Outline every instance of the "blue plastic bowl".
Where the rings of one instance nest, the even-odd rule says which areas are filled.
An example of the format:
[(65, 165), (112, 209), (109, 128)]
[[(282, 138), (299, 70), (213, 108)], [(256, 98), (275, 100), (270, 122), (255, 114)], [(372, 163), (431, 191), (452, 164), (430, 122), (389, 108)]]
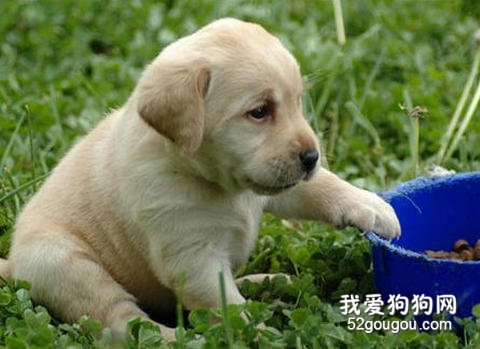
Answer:
[(427, 250), (440, 250), (451, 251), (455, 240), (466, 239), (472, 246), (480, 237), (480, 172), (433, 178), (420, 178), (404, 183), (380, 195), (392, 205), (398, 216), (402, 230), (401, 239), (388, 241), (372, 233), (367, 233), (367, 238), (371, 241), (376, 288), (384, 300), (390, 295), (397, 294), (411, 298), (415, 293), (433, 297), (447, 294), (456, 296), (457, 308), (456, 316), (463, 318), (470, 316), (472, 307), (480, 302), (480, 261), (461, 261), (430, 258), (423, 254)]

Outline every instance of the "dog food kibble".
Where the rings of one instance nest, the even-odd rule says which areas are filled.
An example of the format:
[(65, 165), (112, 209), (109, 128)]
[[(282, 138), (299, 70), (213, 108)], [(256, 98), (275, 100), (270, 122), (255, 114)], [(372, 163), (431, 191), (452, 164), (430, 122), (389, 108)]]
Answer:
[(473, 260), (473, 255), (474, 257), (473, 250), (471, 248), (469, 249), (463, 250), (460, 252), (460, 256), (462, 260)]
[(459, 253), (464, 250), (468, 250), (470, 247), (467, 241), (462, 239), (460, 239), (455, 242), (453, 250), (456, 252), (460, 252)]
[(438, 259), (449, 259), (467, 261), (480, 260), (480, 239), (475, 243), (474, 247), (470, 246), (468, 242), (464, 239), (460, 239), (455, 242), (453, 247), (453, 251), (449, 252), (440, 250), (440, 251), (425, 250), (425, 253), (428, 257)]
[(475, 260), (479, 260), (480, 258), (480, 246), (475, 246), (474, 251), (474, 258)]

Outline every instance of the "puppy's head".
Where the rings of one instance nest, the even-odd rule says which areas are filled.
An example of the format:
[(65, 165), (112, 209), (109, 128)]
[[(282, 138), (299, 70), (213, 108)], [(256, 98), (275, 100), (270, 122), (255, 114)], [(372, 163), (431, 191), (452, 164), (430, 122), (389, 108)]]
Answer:
[(146, 69), (137, 87), (137, 106), (139, 114), (147, 123), (209, 169), (208, 179), (216, 181), (223, 186), (232, 189), (250, 189), (263, 194), (274, 194), (293, 186), (300, 181), (309, 179), (315, 170), (319, 155), (316, 137), (303, 116), (301, 100), (303, 85), (298, 65), (293, 57), (276, 38), (257, 25), (233, 19), (224, 19), (212, 23), (197, 32), (170, 45)]

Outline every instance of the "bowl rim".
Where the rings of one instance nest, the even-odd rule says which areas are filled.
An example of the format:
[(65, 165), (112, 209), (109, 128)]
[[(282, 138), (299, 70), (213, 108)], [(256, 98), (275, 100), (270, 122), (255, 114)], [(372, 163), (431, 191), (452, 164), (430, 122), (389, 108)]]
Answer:
[[(473, 178), (480, 180), (480, 172), (464, 172), (462, 173), (441, 176), (427, 177), (422, 176), (406, 182), (400, 183), (391, 189), (384, 192), (378, 193), (383, 199), (389, 202), (394, 198), (400, 196), (405, 196), (417, 190), (437, 186), (446, 183), (454, 181), (454, 182), (472, 179)], [(408, 258), (413, 258), (427, 261), (430, 263), (437, 263), (446, 265), (450, 264), (451, 265), (480, 265), (480, 261), (463, 261), (447, 259), (437, 259), (429, 257), (424, 254), (410, 250), (404, 248), (393, 244), (392, 241), (381, 237), (372, 231), (365, 232), (365, 236), (369, 241), (373, 247), (383, 247), (390, 253), (396, 254)]]

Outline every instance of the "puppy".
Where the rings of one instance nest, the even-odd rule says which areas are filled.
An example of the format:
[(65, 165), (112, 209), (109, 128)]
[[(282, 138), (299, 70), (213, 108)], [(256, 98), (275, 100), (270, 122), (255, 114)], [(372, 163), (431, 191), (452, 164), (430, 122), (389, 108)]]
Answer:
[[(350, 185), (325, 169), (320, 168), (318, 142), (302, 113), (302, 80), (297, 62), (277, 39), (257, 25), (233, 19), (221, 19), (166, 47), (146, 69), (126, 104), (109, 115), (64, 157), (18, 218), (8, 260), (0, 263), (3, 274), (30, 281), (33, 300), (46, 306), (59, 318), (72, 323), (85, 313), (124, 335), (128, 319), (137, 316), (148, 319), (147, 313), (164, 314), (173, 311), (177, 296), (187, 309), (220, 306), (219, 271), (224, 273), (227, 303), (234, 304), (245, 302), (235, 283), (234, 271), (246, 261), (255, 243), (262, 214), (267, 211), (284, 218), (323, 220), (337, 226), (354, 225), (365, 231), (372, 230), (389, 239), (400, 235), (399, 223), (391, 207), (374, 194)], [(160, 325), (167, 341), (174, 338), (173, 329)]]

